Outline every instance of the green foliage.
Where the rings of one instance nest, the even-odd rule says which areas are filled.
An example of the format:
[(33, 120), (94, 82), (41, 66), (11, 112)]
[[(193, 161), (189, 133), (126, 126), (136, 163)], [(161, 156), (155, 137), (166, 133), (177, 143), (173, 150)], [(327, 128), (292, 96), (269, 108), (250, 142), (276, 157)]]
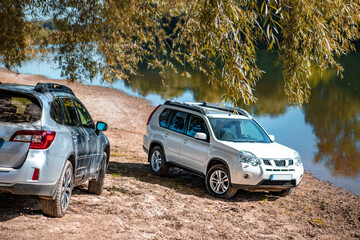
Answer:
[[(209, 83), (224, 89), (223, 99), (235, 103), (242, 102), (247, 105), (257, 100), (252, 90), (263, 73), (256, 64), (256, 45), (264, 42), (268, 49), (277, 49), (279, 53), (278, 60), (282, 63), (285, 82), (285, 90), (291, 103), (302, 105), (310, 97), (310, 86), (308, 82), (312, 75), (311, 69), (314, 64), (322, 71), (329, 67), (336, 67), (340, 75), (343, 70), (334, 58), (354, 50), (352, 41), (359, 39), (360, 2), (350, 0), (197, 0), (191, 1), (179, 0), (175, 1), (149, 0), (94, 0), (90, 1), (62, 0), (49, 1), (44, 0), (11, 1), (5, 0), (0, 3), (1, 39), (0, 53), (7, 67), (18, 65), (30, 55), (35, 55), (35, 51), (56, 50), (56, 60), (62, 70), (63, 76), (72, 81), (88, 78), (93, 78), (100, 73), (104, 80), (110, 82), (117, 78), (127, 79), (138, 72), (139, 63), (146, 63), (149, 68), (157, 69), (164, 81), (166, 68), (190, 77), (190, 69), (195, 69), (203, 73)], [(44, 31), (40, 25), (26, 19), (26, 15), (36, 18), (51, 19), (55, 31)]]

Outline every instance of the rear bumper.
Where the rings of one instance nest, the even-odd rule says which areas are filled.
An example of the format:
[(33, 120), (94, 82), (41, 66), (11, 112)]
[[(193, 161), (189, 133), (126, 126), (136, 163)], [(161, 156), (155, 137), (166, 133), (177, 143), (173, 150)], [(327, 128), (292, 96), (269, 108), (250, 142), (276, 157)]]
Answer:
[(49, 184), (29, 183), (14, 183), (16, 184), (2, 183), (0, 181), (0, 191), (7, 192), (14, 194), (21, 195), (31, 195), (49, 197), (54, 197), (57, 185), (58, 184)]

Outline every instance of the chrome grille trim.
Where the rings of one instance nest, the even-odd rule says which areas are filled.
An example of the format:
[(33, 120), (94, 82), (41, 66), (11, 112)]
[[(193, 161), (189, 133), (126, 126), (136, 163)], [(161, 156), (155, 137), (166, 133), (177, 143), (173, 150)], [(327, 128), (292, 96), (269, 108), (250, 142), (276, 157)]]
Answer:
[(264, 164), (265, 165), (275, 167), (284, 167), (293, 166), (294, 164), (294, 160), (292, 159), (262, 159), (262, 160)]

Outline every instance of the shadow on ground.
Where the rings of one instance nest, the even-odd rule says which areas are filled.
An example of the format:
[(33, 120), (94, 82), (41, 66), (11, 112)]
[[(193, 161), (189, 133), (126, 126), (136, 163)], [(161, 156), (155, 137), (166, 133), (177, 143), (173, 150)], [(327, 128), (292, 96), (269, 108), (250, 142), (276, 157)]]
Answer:
[(38, 197), (32, 196), (28, 196), (14, 195), (7, 193), (2, 193), (0, 192), (0, 222), (2, 222), (7, 221), (22, 215), (42, 215), (41, 206), (41, 201)]
[[(124, 177), (130, 177), (135, 178), (140, 181), (152, 184), (157, 184), (174, 190), (183, 194), (192, 195), (206, 198), (210, 199), (214, 199), (221, 200), (216, 198), (215, 198), (208, 194), (204, 182), (204, 178), (194, 175), (186, 171), (176, 168), (170, 168), (169, 174), (165, 177), (159, 177), (151, 174), (149, 164), (141, 163), (127, 163), (115, 162), (111, 161), (109, 164), (108, 173), (115, 176)], [(266, 198), (266, 201), (274, 201), (280, 197), (274, 196), (265, 192), (250, 192), (242, 190), (239, 190), (235, 197), (229, 200), (222, 200), (225, 201), (234, 201), (239, 202), (258, 201), (262, 201)], [(109, 191), (114, 189), (109, 188)]]

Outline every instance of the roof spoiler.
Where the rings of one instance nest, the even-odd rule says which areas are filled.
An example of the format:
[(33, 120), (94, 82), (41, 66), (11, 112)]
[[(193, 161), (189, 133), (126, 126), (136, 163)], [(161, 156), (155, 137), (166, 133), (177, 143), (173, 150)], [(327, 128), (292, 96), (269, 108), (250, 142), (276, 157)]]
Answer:
[(34, 89), (37, 92), (43, 93), (52, 92), (62, 92), (70, 94), (75, 96), (75, 95), (72, 90), (68, 87), (67, 86), (53, 83), (37, 83)]

